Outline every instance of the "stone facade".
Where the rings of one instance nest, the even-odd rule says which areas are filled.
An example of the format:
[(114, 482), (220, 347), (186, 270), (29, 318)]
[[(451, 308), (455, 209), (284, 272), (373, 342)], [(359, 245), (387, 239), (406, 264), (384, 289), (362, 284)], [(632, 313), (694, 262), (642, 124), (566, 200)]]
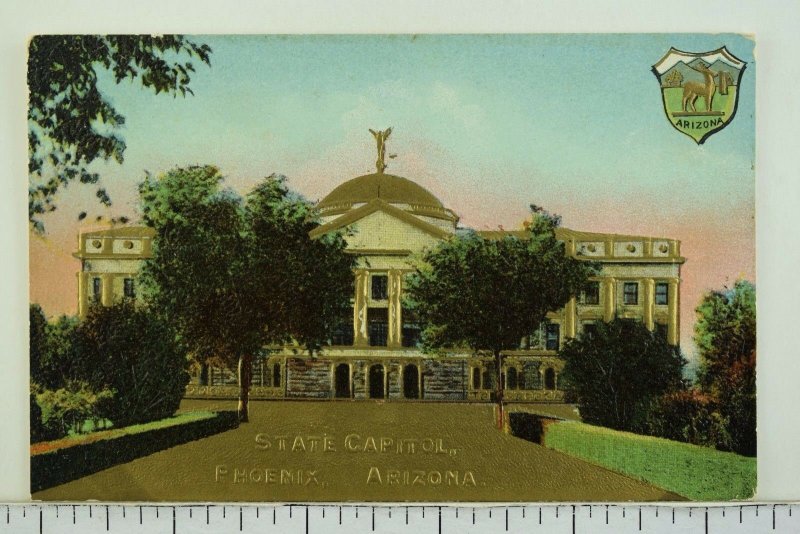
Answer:
[[(352, 324), (346, 324), (347, 331), (313, 357), (303, 355), (300, 346), (287, 347), (263, 362), (255, 363), (251, 398), (455, 401), (489, 402), (496, 379), (493, 358), (466, 353), (437, 356), (423, 354), (416, 346), (418, 330), (402, 307), (404, 277), (412, 268), (412, 259), (457, 232), (458, 217), (426, 190), (407, 179), (379, 172), (350, 180), (335, 189), (317, 205), (323, 224), (311, 233), (312, 239), (332, 231), (345, 230), (349, 252), (359, 257), (354, 277)], [(685, 260), (680, 254), (680, 242), (675, 239), (583, 232), (559, 227), (557, 235), (572, 256), (599, 262), (602, 268), (586, 292), (571, 299), (562, 310), (550, 314), (540, 330), (522, 340), (518, 349), (506, 353), (503, 374), (507, 400), (515, 402), (563, 402), (564, 396), (557, 379), (563, 364), (556, 354), (563, 342), (598, 323), (617, 317), (638, 319), (676, 345), (679, 339), (680, 269)], [(93, 298), (108, 306), (118, 298), (135, 297), (134, 277), (143, 259), (149, 258), (152, 230), (140, 226), (81, 233), (77, 256), (82, 262), (79, 278), (79, 313), (83, 315)], [(233, 397), (237, 395), (236, 376), (228, 370), (199, 368), (186, 392), (188, 397)], [(478, 232), (485, 237), (524, 236), (524, 230)]]

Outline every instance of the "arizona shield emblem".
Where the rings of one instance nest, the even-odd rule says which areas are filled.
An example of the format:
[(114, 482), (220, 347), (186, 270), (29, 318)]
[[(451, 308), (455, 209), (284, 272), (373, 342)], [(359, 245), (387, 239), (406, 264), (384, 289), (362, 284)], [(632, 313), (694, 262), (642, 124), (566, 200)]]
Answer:
[(698, 53), (687, 52), (671, 48), (652, 68), (660, 83), (664, 108), (667, 117), (672, 126), (701, 144), (711, 135), (721, 130), (733, 120), (737, 108), (740, 80), (747, 64), (738, 59), (724, 47), (713, 51)]

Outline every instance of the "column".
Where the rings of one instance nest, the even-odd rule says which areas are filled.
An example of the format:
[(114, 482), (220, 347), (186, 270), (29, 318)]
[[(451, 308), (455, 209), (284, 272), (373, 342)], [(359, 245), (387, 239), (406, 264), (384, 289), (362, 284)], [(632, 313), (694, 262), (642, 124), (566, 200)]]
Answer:
[(388, 319), (389, 327), (387, 343), (388, 347), (402, 347), (402, 303), (401, 299), (402, 283), (402, 272), (398, 270), (390, 270), (388, 274)]
[(615, 288), (616, 280), (612, 277), (607, 277), (602, 280), (604, 315), (604, 319), (606, 322), (610, 321), (614, 318), (615, 310)]
[(148, 258), (152, 256), (152, 238), (146, 237), (142, 237), (142, 251), (141, 253), (142, 257)]
[(568, 338), (574, 338), (576, 335), (576, 298), (573, 296), (567, 303), (565, 307), (565, 325), (564, 323), (565, 330), (564, 335)]
[(654, 299), (655, 283), (652, 278), (642, 279), (642, 283), (644, 291), (643, 308), (643, 321), (648, 330), (653, 331), (654, 329)]
[(81, 271), (77, 273), (78, 279), (78, 314), (81, 318), (85, 317), (88, 310), (88, 291), (87, 287), (88, 273)]
[(355, 270), (355, 291), (354, 314), (354, 345), (359, 346), (363, 346), (368, 344), (367, 305), (368, 299), (368, 272), (363, 269)]
[(113, 303), (113, 275), (105, 273), (101, 275), (102, 292), (101, 297), (101, 302), (103, 306), (111, 306)]
[(668, 339), (668, 343), (672, 345), (678, 345), (680, 340), (679, 335), (680, 322), (679, 313), (679, 279), (671, 279), (668, 283)]

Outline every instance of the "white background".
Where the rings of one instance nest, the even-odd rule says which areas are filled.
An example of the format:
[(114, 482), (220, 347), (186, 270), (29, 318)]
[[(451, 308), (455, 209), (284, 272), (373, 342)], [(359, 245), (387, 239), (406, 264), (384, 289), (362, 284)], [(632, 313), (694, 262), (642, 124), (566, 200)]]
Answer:
[(126, 2), (90, 0), (5, 2), (0, 5), (0, 185), (0, 252), (0, 311), (0, 501), (28, 501), (28, 380), (27, 345), (28, 267), (26, 101), (25, 75), (27, 38), (36, 33), (486, 33), (569, 32), (735, 32), (755, 35), (757, 69), (757, 189), (758, 387), (759, 475), (758, 501), (800, 500), (800, 360), (796, 340), (800, 322), (800, 186), (800, 93), (800, 2), (789, 0), (736, 1), (664, 0), (584, 1), (569, 0), (509, 1), (439, 0), (435, 2), (363, 0), (215, 1), (130, 0)]

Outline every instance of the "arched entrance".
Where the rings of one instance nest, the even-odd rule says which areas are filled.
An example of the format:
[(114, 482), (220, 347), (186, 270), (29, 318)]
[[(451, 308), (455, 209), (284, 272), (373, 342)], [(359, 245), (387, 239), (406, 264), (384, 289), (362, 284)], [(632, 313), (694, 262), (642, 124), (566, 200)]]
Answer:
[(513, 367), (509, 367), (506, 372), (506, 389), (518, 389), (518, 376), (517, 369)]
[(335, 369), (335, 398), (351, 398), (351, 385), (350, 366), (345, 363), (339, 363)]
[(369, 397), (375, 399), (381, 399), (385, 398), (385, 371), (383, 365), (379, 364), (375, 364), (369, 367)]
[(555, 372), (553, 368), (546, 368), (544, 375), (544, 385), (545, 389), (549, 390), (553, 390), (556, 388), (555, 377)]
[(419, 369), (417, 365), (409, 364), (403, 368), (403, 394), (405, 398), (416, 399), (420, 397), (419, 392), (420, 392), (419, 383)]

